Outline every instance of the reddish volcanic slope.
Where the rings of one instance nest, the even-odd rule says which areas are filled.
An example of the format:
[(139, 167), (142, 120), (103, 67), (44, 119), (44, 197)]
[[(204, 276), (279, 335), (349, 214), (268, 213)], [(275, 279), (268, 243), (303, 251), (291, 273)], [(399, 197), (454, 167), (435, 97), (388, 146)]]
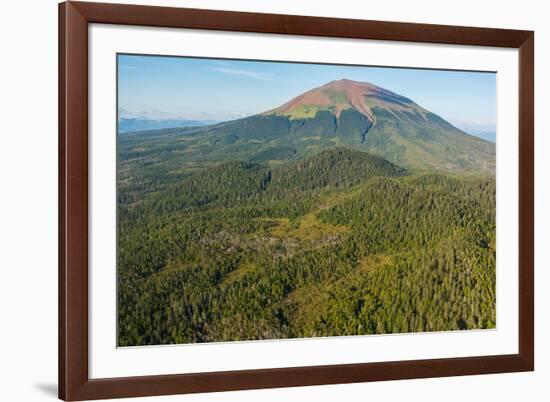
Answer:
[(370, 121), (375, 122), (371, 107), (380, 106), (386, 109), (394, 110), (413, 109), (419, 111), (423, 115), (424, 110), (409, 99), (377, 86), (370, 83), (343, 79), (332, 81), (320, 87), (310, 90), (296, 97), (279, 107), (264, 113), (288, 116), (290, 118), (303, 118), (314, 117), (318, 110), (327, 110), (339, 117), (342, 110), (352, 108), (368, 117)]

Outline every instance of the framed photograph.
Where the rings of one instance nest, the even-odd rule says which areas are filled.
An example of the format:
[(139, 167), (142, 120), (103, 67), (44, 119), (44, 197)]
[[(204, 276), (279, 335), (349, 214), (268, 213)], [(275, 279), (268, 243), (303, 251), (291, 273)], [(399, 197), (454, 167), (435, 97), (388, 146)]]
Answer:
[(65, 401), (527, 371), (534, 370), (533, 260), (534, 32), (526, 31), (113, 4), (62, 2), (59, 10), (59, 397)]

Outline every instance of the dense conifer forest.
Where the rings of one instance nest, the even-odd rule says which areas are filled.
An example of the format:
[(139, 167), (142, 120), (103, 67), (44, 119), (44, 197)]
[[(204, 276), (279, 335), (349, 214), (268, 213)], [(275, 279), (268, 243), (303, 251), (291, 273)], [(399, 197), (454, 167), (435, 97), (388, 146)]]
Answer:
[[(353, 147), (347, 142), (300, 150), (288, 143), (266, 146), (255, 152), (201, 153), (201, 144), (194, 142), (194, 128), (153, 133), (118, 134), (118, 346), (314, 337), (495, 328), (495, 173), (401, 167), (376, 153), (368, 143)], [(338, 127), (347, 139), (354, 116), (346, 115), (347, 123)], [(235, 139), (225, 132), (219, 137), (231, 145)], [(191, 150), (196, 157), (186, 158), (185, 150)], [(380, 135), (372, 130), (372, 142)], [(322, 140), (323, 132), (313, 133)]]

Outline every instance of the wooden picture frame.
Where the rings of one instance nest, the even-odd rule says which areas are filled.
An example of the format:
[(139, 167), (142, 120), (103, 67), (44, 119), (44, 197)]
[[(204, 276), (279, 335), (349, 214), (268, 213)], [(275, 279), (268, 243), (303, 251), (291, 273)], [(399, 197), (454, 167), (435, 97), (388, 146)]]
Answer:
[[(534, 134), (534, 32), (527, 31), (328, 18), (114, 4), (71, 2), (59, 4), (59, 397), (64, 400), (81, 400), (299, 386), (526, 371), (534, 370)], [(507, 355), (302, 367), (102, 379), (90, 379), (88, 372), (88, 148), (88, 27), (92, 23), (215, 30), (345, 38), (519, 48), (519, 281), (519, 354)]]

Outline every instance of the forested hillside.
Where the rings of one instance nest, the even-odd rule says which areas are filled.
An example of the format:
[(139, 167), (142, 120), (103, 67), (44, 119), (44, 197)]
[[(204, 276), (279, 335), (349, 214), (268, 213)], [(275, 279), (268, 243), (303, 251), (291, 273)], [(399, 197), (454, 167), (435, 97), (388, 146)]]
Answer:
[(495, 151), (494, 144), (466, 134), (410, 99), (372, 84), (343, 79), (331, 82), (301, 94), (277, 108), (253, 116), (203, 127), (180, 127), (117, 135), (118, 251), (118, 342), (119, 346), (354, 335), (494, 328), (496, 324)]
[[(489, 328), (495, 328), (495, 174), (471, 174), (405, 169), (381, 157), (381, 152), (365, 152), (347, 147), (314, 147), (305, 152), (292, 147), (274, 145), (232, 153), (222, 146), (214, 154), (209, 146), (203, 155), (200, 143), (212, 139), (189, 128), (143, 137), (136, 133), (118, 136), (118, 342), (120, 346), (325, 336)], [(263, 142), (272, 134), (250, 129)], [(379, 114), (377, 125), (387, 124)], [(280, 116), (262, 116), (268, 119), (284, 119)], [(340, 132), (348, 132), (346, 126), (339, 126)]]

